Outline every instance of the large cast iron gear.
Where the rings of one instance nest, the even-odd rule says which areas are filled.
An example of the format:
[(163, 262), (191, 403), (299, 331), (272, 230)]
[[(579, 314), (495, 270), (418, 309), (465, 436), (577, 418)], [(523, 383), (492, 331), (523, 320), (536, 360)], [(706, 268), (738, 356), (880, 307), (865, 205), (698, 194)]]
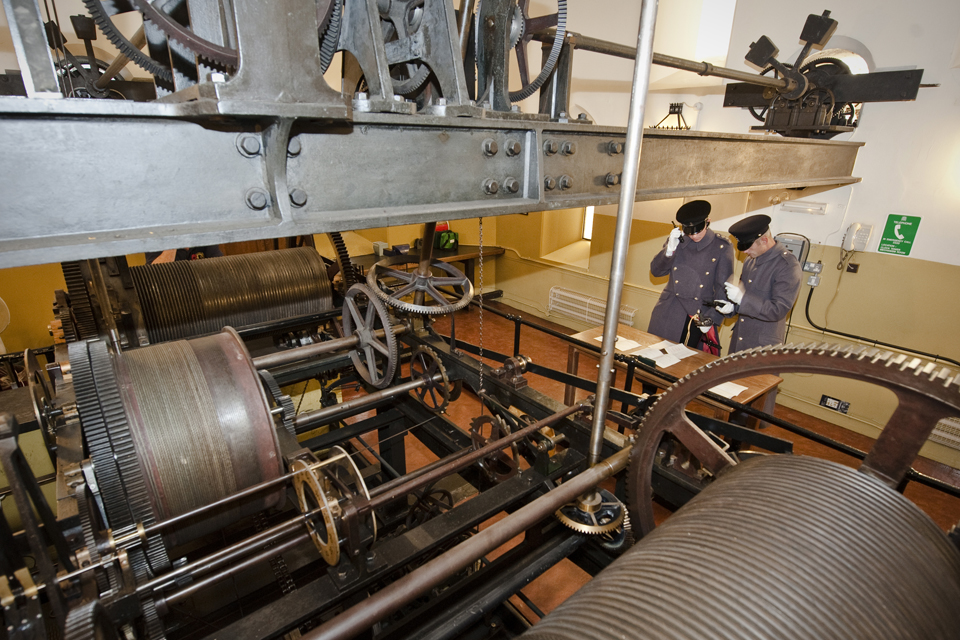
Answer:
[[(342, 318), (343, 322), (342, 331), (345, 337), (356, 335), (359, 341), (355, 349), (351, 351), (350, 356), (357, 373), (369, 384), (377, 388), (384, 388), (390, 385), (393, 380), (399, 359), (397, 342), (387, 309), (367, 285), (355, 284), (345, 294)], [(382, 339), (377, 337), (376, 332), (381, 329), (385, 332)]]
[(120, 640), (116, 630), (99, 600), (93, 600), (72, 608), (67, 615), (63, 635), (64, 640)]
[(631, 453), (628, 487), (632, 511), (641, 536), (654, 529), (653, 510), (651, 505), (653, 462), (661, 440), (667, 433), (678, 439), (699, 461), (703, 468), (715, 476), (736, 462), (686, 417), (685, 408), (689, 402), (715, 385), (743, 377), (745, 370), (751, 375), (788, 373), (792, 372), (822, 374), (864, 381), (889, 389), (897, 396), (898, 405), (859, 469), (895, 489), (902, 482), (920, 449), (939, 420), (956, 415), (960, 409), (960, 376), (950, 369), (906, 355), (864, 346), (840, 347), (836, 345), (803, 344), (760, 348), (733, 354), (703, 367), (680, 380), (658, 398), (641, 422)]
[[(392, 268), (394, 265), (410, 264), (410, 257), (401, 255), (387, 258), (376, 263), (369, 271), (367, 277), (367, 284), (382, 301), (395, 308), (408, 313), (424, 315), (441, 315), (455, 312), (467, 306), (473, 298), (474, 292), (473, 284), (463, 273), (448, 263), (436, 260), (431, 263), (432, 267), (445, 272), (448, 276), (421, 275), (414, 271), (405, 271)], [(443, 286), (460, 287), (464, 293), (459, 299), (452, 299), (437, 288)], [(418, 304), (411, 302), (405, 302), (403, 298), (417, 293), (424, 293), (425, 302), (430, 299), (434, 304)], [(385, 278), (392, 278), (399, 281), (398, 289), (394, 289), (386, 283)]]
[(556, 517), (567, 527), (580, 533), (591, 535), (611, 533), (623, 526), (625, 515), (625, 506), (606, 489), (598, 489), (581, 497), (576, 501), (566, 504), (555, 512)]
[(101, 31), (114, 46), (124, 55), (136, 64), (159, 79), (172, 83), (173, 77), (171, 69), (161, 64), (138, 49), (116, 28), (110, 17), (121, 9), (113, 2), (107, 2), (114, 10), (109, 11), (100, 0), (82, 0), (85, 6)]
[[(416, 389), (416, 393), (421, 402), (430, 410), (435, 413), (443, 413), (450, 402), (452, 387), (445, 369), (437, 355), (431, 348), (422, 345), (415, 348), (411, 356), (410, 367), (410, 375), (412, 380), (419, 380), (424, 383)], [(436, 375), (440, 375), (441, 381), (433, 380)]]
[[(566, 34), (566, 23), (567, 13), (566, 0), (557, 0), (557, 13), (531, 19), (528, 14), (529, 0), (519, 0), (518, 5), (522, 18), (522, 25), (514, 43), (515, 30), (511, 27), (511, 45), (516, 51), (521, 83), (521, 89), (509, 93), (510, 102), (519, 102), (531, 96), (540, 89), (553, 72), (560, 55)], [(551, 46), (550, 52), (537, 77), (530, 81), (526, 53), (526, 45), (531, 41), (533, 33), (554, 25), (556, 29), (554, 40)]]
[[(70, 357), (78, 408), (89, 453), (93, 460), (110, 527), (116, 529), (141, 523), (146, 527), (154, 523), (155, 519), (145, 485), (140, 464), (135, 453), (114, 370), (106, 344), (99, 340), (70, 344)], [(160, 536), (156, 534), (147, 539), (146, 555), (153, 571), (166, 570), (170, 562)], [(131, 553), (131, 563), (135, 554)]]
[(318, 31), (320, 39), (320, 52), (321, 70), (325, 73), (328, 69), (339, 47), (339, 41), (342, 22), (343, 0), (328, 0), (324, 8), (324, 1), (318, 2)]
[(155, 6), (149, 0), (130, 0), (135, 7), (143, 14), (145, 20), (148, 20), (166, 34), (168, 38), (179, 43), (197, 55), (210, 61), (234, 68), (239, 66), (239, 55), (237, 50), (222, 46), (200, 37), (172, 18), (169, 14)]

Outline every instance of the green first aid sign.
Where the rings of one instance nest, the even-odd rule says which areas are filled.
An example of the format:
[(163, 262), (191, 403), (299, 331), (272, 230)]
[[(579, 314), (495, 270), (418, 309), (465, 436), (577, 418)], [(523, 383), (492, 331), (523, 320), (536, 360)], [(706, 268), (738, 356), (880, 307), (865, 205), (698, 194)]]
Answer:
[(909, 216), (898, 214), (890, 214), (888, 218), (878, 246), (878, 252), (905, 256), (909, 256), (921, 220), (921, 216)]

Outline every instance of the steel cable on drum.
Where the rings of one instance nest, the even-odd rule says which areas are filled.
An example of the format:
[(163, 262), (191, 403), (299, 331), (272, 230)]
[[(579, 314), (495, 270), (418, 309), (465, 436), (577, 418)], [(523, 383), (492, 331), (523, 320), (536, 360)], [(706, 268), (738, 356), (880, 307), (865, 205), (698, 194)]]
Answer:
[(524, 635), (525, 640), (565, 640), (631, 638), (697, 639), (706, 637), (735, 639), (748, 638), (953, 638), (960, 626), (960, 553), (933, 521), (899, 493), (864, 474), (832, 462), (798, 456), (758, 457), (728, 469), (710, 486)]
[(222, 257), (195, 261), (185, 261), (133, 267), (131, 271), (150, 341), (156, 343), (215, 333), (225, 326), (240, 327), (320, 313), (332, 309), (332, 287), (321, 259), (312, 247), (299, 248)]

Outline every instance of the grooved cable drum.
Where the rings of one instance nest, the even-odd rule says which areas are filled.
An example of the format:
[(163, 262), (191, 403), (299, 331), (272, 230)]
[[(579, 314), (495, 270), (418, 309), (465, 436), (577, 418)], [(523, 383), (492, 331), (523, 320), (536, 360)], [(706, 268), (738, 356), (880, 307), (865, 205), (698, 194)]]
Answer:
[(774, 456), (752, 459), (731, 469), (522, 636), (524, 640), (691, 639), (944, 639), (960, 637), (960, 553), (939, 528), (909, 500), (872, 478), (834, 462), (798, 456)]
[[(157, 520), (164, 520), (227, 496), (249, 486), (278, 477), (282, 472), (278, 443), (268, 403), (258, 377), (240, 337), (230, 328), (220, 333), (186, 341), (175, 341), (124, 352), (114, 360), (134, 445)], [(173, 546), (220, 528), (240, 518), (276, 505), (283, 492), (273, 492), (241, 503), (229, 510), (164, 536)]]
[(214, 333), (226, 326), (238, 327), (324, 312), (332, 309), (332, 288), (322, 260), (312, 246), (291, 249), (133, 267), (131, 271), (150, 341), (157, 343)]

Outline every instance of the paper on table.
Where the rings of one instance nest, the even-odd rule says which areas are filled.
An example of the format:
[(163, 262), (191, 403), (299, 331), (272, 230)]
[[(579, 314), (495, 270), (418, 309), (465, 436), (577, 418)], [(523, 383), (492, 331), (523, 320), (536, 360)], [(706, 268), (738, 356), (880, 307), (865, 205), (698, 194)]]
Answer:
[[(615, 349), (624, 352), (638, 348), (640, 344), (632, 340), (627, 339), (618, 335), (616, 339)], [(593, 339), (599, 342), (602, 342), (604, 336), (599, 336)]]
[(669, 354), (664, 354), (654, 359), (658, 367), (665, 368), (671, 366), (680, 362), (680, 360), (674, 356)]
[(683, 359), (697, 354), (698, 352), (689, 348), (682, 344), (675, 344), (665, 348), (666, 353), (671, 355), (679, 359)]
[(747, 387), (731, 382), (726, 382), (711, 388), (710, 391), (726, 398), (731, 399), (747, 389)]
[(650, 346), (649, 348), (660, 350), (663, 350), (675, 344), (667, 340), (662, 340), (662, 341)]
[(659, 349), (655, 349), (651, 347), (643, 348), (642, 349), (636, 350), (629, 355), (637, 356), (654, 360), (657, 358), (662, 356), (664, 354)]

